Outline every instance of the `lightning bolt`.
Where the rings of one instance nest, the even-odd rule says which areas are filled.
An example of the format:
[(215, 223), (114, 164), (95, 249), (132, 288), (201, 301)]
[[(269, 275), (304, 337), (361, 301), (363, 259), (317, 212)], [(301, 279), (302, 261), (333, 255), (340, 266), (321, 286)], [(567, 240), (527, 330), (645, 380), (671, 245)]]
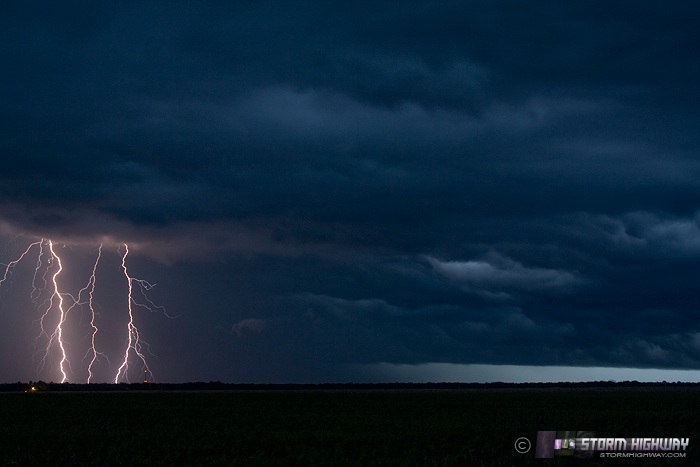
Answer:
[[(92, 369), (94, 365), (98, 360), (100, 355), (109, 361), (105, 354), (97, 351), (95, 340), (96, 336), (99, 331), (95, 321), (96, 315), (94, 305), (94, 294), (96, 282), (96, 271), (101, 258), (103, 244), (99, 244), (98, 250), (91, 274), (85, 287), (80, 290), (78, 294), (78, 298), (74, 299), (74, 303), (67, 311), (78, 305), (87, 305), (90, 312), (90, 322), (91, 332), (90, 339), (91, 343), (90, 347), (86, 353), (84, 359), (91, 355), (91, 359), (88, 365), (87, 370), (88, 375), (86, 383), (90, 384), (93, 377)], [(84, 292), (88, 293), (88, 298), (87, 302), (80, 301)]]
[[(42, 335), (46, 335), (49, 339), (42, 363), (43, 367), (53, 344), (56, 343), (60, 350), (61, 359), (58, 366), (62, 376), (62, 382), (67, 381), (67, 376), (65, 368), (68, 364), (65, 346), (63, 339), (63, 326), (66, 316), (66, 310), (64, 310), (64, 296), (59, 292), (58, 281), (58, 277), (63, 269), (62, 263), (60, 258), (55, 252), (52, 240), (41, 239), (41, 240), (31, 243), (21, 255), (16, 259), (7, 263), (3, 277), (0, 281), (0, 286), (10, 277), (15, 266), (23, 260), (35, 246), (39, 246), (39, 253), (32, 282), (32, 291), (30, 297), (34, 300), (39, 298), (39, 290), (37, 287), (37, 276), (42, 266), (42, 258), (44, 254), (43, 245), (47, 241), (51, 255), (51, 260), (55, 259), (58, 266), (51, 279), (53, 286), (53, 293), (47, 301), (48, 305), (40, 320), (41, 334), (37, 339)], [(54, 307), (56, 302), (59, 313), (59, 320), (53, 332), (49, 336), (44, 327), (44, 321)], [(48, 268), (42, 277), (45, 284)]]
[(95, 338), (99, 330), (95, 323), (94, 294), (96, 279), (96, 269), (101, 257), (102, 248), (102, 244), (100, 244), (97, 257), (95, 262), (89, 282), (90, 287), (88, 304), (91, 315), (90, 325), (92, 329), (91, 338), (91, 346), (92, 358), (88, 367), (88, 374), (87, 383), (90, 383), (93, 376), (92, 371), (92, 367), (97, 360), (99, 355), (105, 355), (96, 351)]
[(48, 341), (45, 354), (42, 360), (42, 368), (45, 363), (52, 346), (56, 343), (59, 347), (61, 358), (59, 364), (59, 370), (62, 376), (61, 383), (66, 382), (68, 378), (65, 367), (68, 365), (67, 357), (63, 335), (63, 327), (66, 317), (66, 310), (64, 310), (64, 296), (60, 293), (57, 278), (63, 270), (61, 258), (55, 253), (53, 242), (48, 239), (48, 244), (51, 257), (55, 259), (58, 267), (52, 276), (51, 281), (53, 285), (53, 292), (49, 300), (49, 305), (46, 310), (41, 319), (41, 328), (43, 335), (47, 334), (43, 326), (44, 320), (54, 306), (56, 300), (59, 317), (58, 322)]
[[(44, 239), (33, 243), (29, 245), (25, 251), (15, 260), (11, 261), (4, 266), (6, 266), (3, 277), (0, 281), (0, 288), (2, 285), (2, 283), (6, 281), (11, 274), (13, 269), (29, 252), (35, 245), (40, 245), (40, 249), (44, 241)], [(39, 269), (40, 265), (40, 259), (37, 266), (37, 270)]]
[(139, 279), (133, 278), (129, 275), (126, 263), (126, 259), (129, 252), (128, 245), (124, 244), (125, 249), (122, 258), (122, 269), (128, 285), (128, 305), (127, 307), (129, 320), (127, 326), (127, 331), (128, 339), (123, 361), (117, 372), (114, 382), (116, 385), (123, 378), (128, 382), (129, 356), (131, 349), (142, 363), (142, 367), (144, 374), (144, 381), (148, 381), (146, 375), (152, 374), (148, 366), (146, 359), (141, 350), (141, 342), (138, 329), (134, 323), (133, 309), (133, 305), (136, 304), (133, 298), (133, 285), (135, 281), (142, 287), (148, 283)]
[(30, 296), (32, 300), (36, 300), (39, 298), (40, 290), (41, 290), (45, 289), (47, 285), (45, 275), (42, 278), (44, 284), (42, 288), (40, 289), (37, 286), (37, 276), (39, 271), (42, 267), (42, 258), (44, 254), (43, 246), (44, 242), (43, 239), (39, 242), (39, 254), (38, 256), (34, 274), (32, 281), (32, 291)]

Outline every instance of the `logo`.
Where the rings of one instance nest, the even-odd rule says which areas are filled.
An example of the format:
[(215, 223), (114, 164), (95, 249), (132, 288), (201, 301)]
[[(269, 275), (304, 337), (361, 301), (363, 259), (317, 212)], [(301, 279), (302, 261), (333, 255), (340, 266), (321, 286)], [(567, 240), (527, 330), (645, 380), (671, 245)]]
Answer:
[(528, 439), (524, 437), (519, 437), (515, 442), (514, 446), (516, 451), (520, 454), (524, 454), (528, 452), (531, 448), (531, 443)]

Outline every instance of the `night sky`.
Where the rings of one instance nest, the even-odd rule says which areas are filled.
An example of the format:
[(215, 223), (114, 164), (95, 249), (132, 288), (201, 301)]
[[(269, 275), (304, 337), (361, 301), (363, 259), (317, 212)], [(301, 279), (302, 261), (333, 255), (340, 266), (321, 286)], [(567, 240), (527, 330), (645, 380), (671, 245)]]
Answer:
[[(134, 318), (150, 347), (149, 364), (156, 381), (264, 382), (594, 380), (699, 380), (700, 361), (700, 33), (700, 8), (693, 2), (588, 1), (382, 2), (341, 3), (309, 1), (165, 2), (3, 2), (0, 18), (0, 263), (8, 264), (39, 238), (53, 239), (66, 264), (59, 282), (65, 293), (75, 294), (86, 283), (100, 242), (104, 244), (97, 280), (101, 346), (110, 359), (100, 380), (113, 378), (126, 337), (123, 323), (105, 324), (125, 317), (125, 287), (119, 261), (127, 242), (129, 272), (156, 285), (148, 296), (175, 319), (137, 307)], [(41, 370), (34, 345), (41, 305), (30, 301), (35, 250), (0, 287), (0, 381), (56, 380), (55, 360)], [(74, 334), (70, 349), (76, 354), (71, 381), (84, 380), (82, 337)], [(86, 311), (75, 309), (72, 322), (85, 331)]]

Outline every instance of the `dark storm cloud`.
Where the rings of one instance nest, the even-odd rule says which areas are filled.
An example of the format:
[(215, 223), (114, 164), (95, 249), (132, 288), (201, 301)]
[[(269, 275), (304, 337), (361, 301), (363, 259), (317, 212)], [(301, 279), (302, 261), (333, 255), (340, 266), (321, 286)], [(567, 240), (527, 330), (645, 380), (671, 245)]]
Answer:
[[(0, 115), (0, 203), (2, 236), (24, 234), (76, 242), (131, 243), (134, 252), (185, 270), (197, 262), (223, 261), (247, 268), (259, 284), (228, 300), (196, 306), (250, 354), (259, 345), (250, 376), (266, 380), (260, 367), (290, 375), (274, 356), (311, 362), (303, 374), (318, 379), (340, 363), (428, 362), (697, 367), (699, 363), (694, 275), (700, 260), (698, 132), (699, 9), (685, 2), (661, 6), (636, 2), (422, 2), (407, 4), (359, 2), (341, 6), (318, 2), (179, 2), (167, 4), (8, 2), (0, 23), (3, 67)], [(237, 299), (247, 302), (246, 314), (230, 307)], [(210, 284), (200, 276), (193, 280), (198, 288)]]
[(540, 290), (565, 289), (579, 281), (571, 272), (540, 268), (528, 268), (508, 258), (504, 258), (498, 255), (491, 255), (491, 257), (480, 260), (442, 262), (434, 258), (428, 258), (431, 264), (439, 272), (448, 278), (469, 288), (500, 289)]

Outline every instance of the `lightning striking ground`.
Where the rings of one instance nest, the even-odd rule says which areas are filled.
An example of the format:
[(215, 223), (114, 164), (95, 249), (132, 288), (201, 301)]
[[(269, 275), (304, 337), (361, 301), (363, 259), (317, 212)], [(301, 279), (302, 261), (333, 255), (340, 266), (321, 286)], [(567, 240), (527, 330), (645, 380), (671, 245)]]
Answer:
[(51, 257), (55, 259), (57, 263), (57, 269), (54, 273), (51, 280), (53, 287), (53, 292), (49, 300), (49, 306), (42, 317), (42, 332), (46, 333), (43, 328), (43, 320), (54, 306), (54, 300), (57, 300), (58, 315), (58, 322), (50, 338), (46, 348), (46, 353), (42, 362), (43, 363), (48, 355), (52, 344), (56, 343), (60, 350), (60, 354), (61, 358), (59, 364), (59, 370), (62, 376), (62, 383), (67, 381), (68, 377), (66, 372), (67, 358), (65, 344), (63, 337), (63, 326), (66, 316), (66, 310), (64, 310), (64, 295), (60, 293), (57, 279), (63, 270), (62, 262), (59, 256), (55, 252), (53, 242), (49, 239), (48, 244)]
[[(88, 377), (86, 382), (90, 384), (93, 377), (92, 368), (98, 360), (100, 356), (108, 360), (107, 356), (102, 352), (98, 352), (96, 346), (96, 336), (99, 331), (96, 322), (96, 315), (94, 305), (94, 295), (96, 280), (96, 271), (101, 258), (103, 244), (99, 244), (98, 250), (96, 258), (93, 266), (91, 275), (86, 286), (79, 291), (78, 296), (71, 308), (80, 305), (87, 305), (90, 313), (90, 322), (91, 332), (90, 339), (91, 345), (85, 355), (84, 359), (91, 355), (91, 358), (87, 368)], [(84, 291), (88, 294), (87, 302), (80, 301)]]
[[(38, 253), (31, 284), (32, 288), (30, 298), (32, 302), (38, 303), (42, 297), (49, 296), (38, 305), (41, 315), (37, 321), (40, 331), (34, 342), (35, 352), (39, 341), (45, 341), (39, 368), (40, 373), (57, 354), (56, 371), (60, 374), (61, 382), (66, 382), (74, 375), (67, 349), (70, 345), (65, 334), (69, 316), (77, 308), (89, 311), (89, 345), (82, 361), (89, 360), (86, 370), (87, 376), (86, 383), (93, 382), (95, 367), (103, 357), (109, 364), (108, 354), (98, 349), (100, 328), (95, 307), (95, 291), (97, 287), (97, 272), (102, 256), (103, 244), (99, 245), (89, 278), (86, 284), (74, 295), (61, 289), (63, 274), (67, 271), (54, 243), (51, 239), (41, 239), (30, 244), (19, 257), (5, 264), (4, 272), (0, 278), (0, 288), (6, 283), (10, 282), (15, 274), (15, 269), (34, 249), (38, 249)], [(128, 244), (123, 244), (124, 252), (121, 256), (121, 268), (127, 283), (126, 309), (127, 313), (126, 346), (121, 364), (117, 370), (113, 382), (130, 381), (128, 376), (131, 354), (135, 355), (136, 361), (140, 362), (144, 383), (154, 379), (143, 350), (144, 345), (148, 350), (148, 344), (143, 341), (135, 322), (134, 307), (139, 306), (153, 312), (158, 311), (170, 318), (165, 309), (151, 301), (147, 294), (155, 285), (144, 280), (132, 277), (127, 268)], [(139, 301), (135, 300), (134, 292), (137, 288), (140, 294)]]
[(133, 282), (140, 280), (130, 277), (126, 264), (126, 259), (129, 252), (128, 245), (124, 244), (125, 251), (122, 257), (122, 268), (128, 284), (128, 315), (129, 319), (127, 327), (128, 343), (125, 352), (123, 361), (117, 372), (114, 382), (116, 385), (122, 377), (128, 381), (127, 373), (129, 368), (129, 355), (132, 350), (142, 363), (142, 368), (144, 373), (151, 374), (146, 359), (141, 350), (141, 343), (138, 329), (134, 323), (133, 308), (134, 301), (133, 296)]
[(89, 293), (89, 299), (88, 304), (91, 315), (90, 325), (92, 329), (91, 338), (91, 347), (88, 352), (92, 351), (92, 358), (88, 366), (88, 374), (87, 383), (90, 383), (93, 376), (92, 369), (100, 354), (104, 356), (104, 354), (97, 352), (95, 344), (95, 339), (99, 330), (95, 323), (94, 294), (96, 279), (96, 270), (101, 257), (102, 248), (102, 244), (100, 244), (97, 257), (93, 267), (92, 273), (88, 284), (90, 288)]

